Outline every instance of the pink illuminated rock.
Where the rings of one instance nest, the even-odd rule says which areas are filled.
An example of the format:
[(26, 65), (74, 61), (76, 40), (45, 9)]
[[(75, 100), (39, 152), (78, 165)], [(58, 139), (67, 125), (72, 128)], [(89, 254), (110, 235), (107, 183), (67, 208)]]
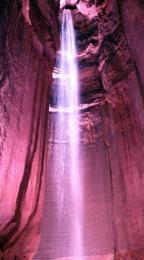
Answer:
[(60, 0), (60, 7), (61, 9), (65, 7), (67, 8), (71, 8), (75, 7), (77, 3), (79, 0)]
[[(77, 48), (77, 60), (79, 64), (79, 75), (81, 99), (81, 112), (80, 128), (83, 158), (81, 162), (84, 166), (83, 176), (84, 192), (84, 229), (85, 239), (84, 248), (86, 256), (83, 260), (104, 259), (129, 260), (144, 260), (144, 175), (144, 110), (143, 106), (144, 94), (144, 38), (143, 34), (144, 18), (144, 5), (142, 0), (96, 0), (82, 0), (78, 1), (61, 1), (61, 7), (67, 6), (71, 9), (75, 27)], [(52, 179), (54, 159), (52, 149), (49, 153), (49, 169), (46, 183), (48, 135), (47, 126), (53, 125), (53, 136), (55, 132), (55, 125), (56, 113), (51, 112), (48, 119), (48, 105), (52, 98), (52, 93), (49, 99), (49, 90), (52, 83), (52, 72), (55, 61), (55, 54), (59, 47), (59, 25), (58, 18), (59, 0), (29, 0), (11, 1), (5, 0), (0, 6), (0, 98), (0, 259), (8, 260), (17, 259), (32, 259), (37, 250), (40, 234), (40, 226), (43, 204), (44, 190), (46, 185), (44, 209), (41, 234), (43, 248), (40, 247), (39, 252), (40, 257), (35, 259), (43, 260), (47, 257), (45, 252), (52, 255), (48, 259), (74, 259), (66, 254), (66, 249), (57, 244), (56, 221), (55, 192)], [(65, 223), (66, 236), (70, 236), (72, 231), (70, 227), (70, 210), (68, 198), (66, 195), (66, 206), (62, 221)], [(66, 237), (63, 244), (67, 245)], [(66, 186), (65, 193), (69, 193)], [(58, 255), (58, 248), (62, 253)], [(53, 225), (48, 225), (50, 220)], [(66, 161), (68, 167), (68, 157)]]
[[(108, 259), (110, 251), (112, 254), (112, 259), (144, 259), (144, 252), (138, 248), (144, 248), (144, 231), (143, 224), (144, 218), (143, 213), (144, 181), (143, 177), (144, 167), (143, 158), (144, 148), (144, 126), (143, 119), (144, 115), (143, 104), (143, 61), (143, 39), (142, 28), (139, 24), (143, 24), (143, 3), (140, 10), (140, 1), (136, 1), (132, 5), (130, 1), (81, 1), (77, 2), (76, 9), (72, 11), (76, 34), (77, 50), (77, 59), (79, 63), (79, 77), (81, 88), (81, 107), (82, 111), (80, 123), (81, 141), (82, 145), (81, 150), (82, 157), (81, 162), (84, 166), (82, 171), (84, 190), (84, 216), (82, 225), (84, 234), (84, 252), (83, 259), (87, 255), (88, 259), (99, 259), (99, 254), (103, 255), (101, 259)], [(56, 208), (53, 200), (55, 195), (51, 193), (53, 185), (52, 177), (55, 173), (53, 171), (55, 163), (52, 149), (49, 154), (49, 177), (47, 181), (47, 191), (43, 222), (42, 245), (40, 248), (39, 255), (48, 256), (53, 259), (63, 257), (64, 259), (68, 257), (66, 247), (71, 236), (72, 230), (70, 224), (70, 209), (67, 205), (62, 221), (66, 225), (65, 234), (61, 244), (57, 239), (57, 231)], [(53, 141), (55, 134), (55, 129), (56, 113), (53, 111), (50, 115), (50, 121), (52, 125)], [(50, 227), (46, 228), (48, 218), (52, 221)], [(69, 204), (66, 196), (66, 205)], [(67, 194), (67, 187), (65, 187), (65, 193)], [(70, 260), (75, 257), (69, 256)], [(70, 253), (73, 254), (72, 247)]]
[(0, 171), (0, 259), (12, 260), (13, 259), (31, 259), (36, 250), (40, 234), (40, 222), (43, 196), (45, 172), (45, 161), (47, 137), (48, 97), (49, 88), (52, 81), (52, 71), (55, 58), (55, 53), (58, 46), (58, 22), (56, 19), (58, 8), (56, 1), (49, 1), (49, 4), (44, 1), (10, 1), (6, 1), (0, 7), (1, 11), (0, 22), (1, 31), (0, 48), (0, 89), (0, 163), (1, 164)]

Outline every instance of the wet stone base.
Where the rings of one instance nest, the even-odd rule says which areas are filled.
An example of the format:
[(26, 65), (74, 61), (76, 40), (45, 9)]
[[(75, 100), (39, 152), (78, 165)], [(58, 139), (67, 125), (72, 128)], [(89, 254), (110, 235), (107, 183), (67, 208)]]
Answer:
[[(75, 257), (62, 257), (61, 259), (61, 257), (53, 259), (49, 259), (52, 260), (144, 260), (144, 250), (142, 249), (138, 249), (140, 250), (127, 251), (116, 253), (115, 255), (113, 254), (99, 255), (95, 256), (91, 255), (92, 256)], [(34, 258), (34, 260), (43, 260), (45, 259), (38, 258)]]
[[(109, 254), (107, 255), (103, 255), (91, 256), (93, 255), (89, 256), (75, 257), (66, 257), (51, 259), (49, 260), (114, 260), (114, 258), (113, 254)], [(45, 259), (38, 258), (34, 258), (34, 260), (43, 260)]]
[(116, 254), (115, 258), (113, 259), (116, 260), (144, 260), (144, 249), (138, 249), (140, 250), (135, 250), (131, 251), (123, 252)]
[(57, 260), (113, 260), (114, 258), (115, 257), (111, 254), (107, 255), (103, 255), (91, 256), (93, 255), (89, 256), (77, 257), (68, 257), (54, 259)]

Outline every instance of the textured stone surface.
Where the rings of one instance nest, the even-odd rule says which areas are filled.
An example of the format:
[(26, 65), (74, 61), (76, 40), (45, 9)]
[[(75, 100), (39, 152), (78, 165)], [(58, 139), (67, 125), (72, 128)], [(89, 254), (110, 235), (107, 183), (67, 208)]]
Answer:
[[(90, 254), (89, 259), (94, 255), (100, 253), (105, 254), (106, 246), (104, 239), (108, 231), (110, 241), (113, 241), (113, 247), (108, 249), (114, 254), (113, 259), (144, 259), (144, 252), (138, 248), (144, 248), (144, 231), (143, 227), (144, 215), (143, 217), (144, 205), (143, 201), (144, 193), (144, 181), (143, 177), (144, 167), (143, 159), (144, 149), (144, 123), (143, 118), (144, 114), (143, 103), (143, 42), (143, 7), (142, 1), (135, 1), (132, 5), (131, 1), (81, 1), (77, 3), (77, 8), (72, 11), (76, 35), (78, 54), (77, 58), (79, 63), (79, 77), (81, 85), (81, 102), (86, 104), (81, 116), (81, 141), (88, 151), (83, 153), (83, 158), (85, 165), (83, 172), (84, 178), (85, 203), (87, 208), (84, 215), (89, 219), (89, 234), (91, 238), (91, 243), (84, 237), (85, 244), (84, 248), (86, 255)], [(108, 230), (108, 226), (104, 221), (98, 225), (96, 219), (99, 219), (96, 212), (101, 212), (102, 205), (108, 206), (109, 201), (111, 204), (111, 214), (112, 233)], [(47, 249), (47, 255), (53, 259), (57, 257), (57, 253), (60, 249), (55, 243), (55, 247), (52, 239), (53, 229), (47, 234), (43, 233), (48, 242), (50, 240), (50, 247), (53, 252)], [(108, 189), (107, 198), (100, 199), (100, 205), (95, 199), (98, 194), (103, 196), (106, 189)], [(48, 214), (48, 210), (44, 213), (45, 219), (43, 223), (47, 223)], [(101, 186), (99, 182), (99, 173), (104, 178)], [(88, 185), (90, 185), (94, 198), (88, 192), (89, 188)], [(108, 212), (102, 211), (102, 216), (107, 215), (109, 221)], [(91, 229), (91, 225), (93, 225), (96, 236), (96, 238)], [(97, 239), (101, 237), (101, 242), (99, 246)], [(51, 166), (53, 170), (54, 162), (51, 160)], [(96, 223), (92, 224), (94, 216)], [(95, 185), (95, 190), (92, 189), (93, 185)], [(50, 199), (50, 194), (46, 197)], [(96, 190), (100, 191), (95, 194)], [(102, 165), (106, 165), (104, 169)], [(103, 255), (101, 259), (105, 259)]]
[(58, 24), (56, 19), (58, 8), (56, 1), (49, 1), (49, 4), (44, 1), (1, 1), (0, 6), (0, 72), (0, 172), (0, 259), (31, 259), (36, 249), (39, 238), (39, 225), (41, 214), (43, 191), (43, 183), (45, 172), (45, 145), (47, 138), (48, 94), (52, 79), (52, 69), (55, 58), (55, 53), (58, 46)]
[[(144, 36), (143, 32), (144, 20), (144, 5), (142, 0), (96, 0), (81, 0), (77, 1), (67, 1), (67, 7), (71, 7), (75, 28), (78, 53), (77, 58), (79, 65), (79, 75), (81, 94), (81, 137), (84, 168), (83, 177), (85, 205), (85, 218), (84, 222), (86, 235), (84, 249), (88, 259), (144, 260), (144, 234), (144, 176), (144, 110), (143, 106), (144, 90)], [(0, 3), (0, 54), (0, 206), (0, 258), (8, 260), (15, 259), (31, 259), (36, 250), (39, 238), (41, 213), (44, 190), (47, 144), (48, 100), (49, 88), (52, 81), (52, 70), (55, 59), (55, 53), (58, 48), (58, 1), (34, 0), (20, 0), (10, 1), (6, 0)], [(49, 259), (56, 257), (60, 259), (55, 242), (57, 238), (54, 229), (54, 224), (55, 215), (51, 216), (50, 213), (55, 211), (55, 205), (53, 201), (54, 192), (52, 184), (54, 158), (51, 150), (49, 154), (49, 173), (47, 177), (47, 185), (42, 226), (42, 236), (41, 245), (48, 251)], [(39, 251), (39, 255), (36, 259), (45, 259), (44, 251)], [(65, 248), (60, 255), (67, 259)], [(70, 226), (65, 233), (70, 234)], [(99, 254), (107, 254), (100, 257)]]
[(127, 252), (125, 252), (117, 253), (115, 257), (115, 260), (143, 260), (144, 258), (144, 251), (143, 249), (139, 249), (137, 250), (130, 250)]
[[(82, 248), (83, 257), (87, 255), (87, 259), (91, 259), (92, 256), (103, 254), (103, 255), (113, 251), (113, 235), (111, 209), (112, 205), (111, 200), (111, 192), (109, 172), (109, 162), (107, 156), (108, 156), (103, 139), (104, 124), (101, 119), (99, 106), (89, 111), (92, 117), (91, 124), (91, 131), (94, 131), (94, 128), (97, 127), (98, 137), (94, 136), (95, 140), (89, 138), (91, 136), (85, 137), (85, 131), (83, 131), (82, 143), (84, 141), (83, 145), (81, 145), (80, 155), (81, 159), (80, 161), (81, 167), (80, 176), (83, 193), (83, 203), (81, 211), (81, 224), (83, 237), (82, 242)], [(77, 252), (74, 247), (75, 242), (72, 238), (77, 234), (74, 234), (73, 219), (75, 213), (73, 209), (73, 198), (70, 191), (71, 185), (71, 179), (68, 173), (70, 165), (68, 142), (63, 142), (63, 140), (55, 140), (54, 125), (50, 134), (51, 140), (49, 152), (48, 169), (46, 196), (43, 215), (42, 232), (42, 239), (38, 253), (34, 259), (58, 259), (61, 257), (69, 257), (75, 259), (75, 255)], [(89, 114), (82, 116), (82, 122), (85, 128), (89, 127), (86, 122), (87, 118)], [(50, 115), (53, 125), (56, 120), (56, 115)], [(57, 163), (59, 159), (64, 160), (64, 164)], [(58, 155), (61, 150), (62, 156)], [(93, 119), (97, 117), (97, 121)], [(55, 129), (59, 126), (55, 125)], [(95, 124), (92, 128), (93, 122)]]

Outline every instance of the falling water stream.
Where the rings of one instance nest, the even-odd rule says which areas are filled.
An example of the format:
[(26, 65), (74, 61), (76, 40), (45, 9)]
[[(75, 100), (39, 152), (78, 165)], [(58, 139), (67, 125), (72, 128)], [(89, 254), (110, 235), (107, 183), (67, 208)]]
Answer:
[[(76, 55), (75, 37), (72, 18), (70, 10), (63, 10), (62, 18), (61, 39), (61, 45), (59, 63), (59, 72), (56, 76), (58, 80), (57, 93), (57, 123), (55, 137), (55, 141), (59, 140), (57, 141), (60, 143), (59, 150), (55, 150), (57, 161), (59, 172), (56, 178), (59, 178), (59, 184), (57, 188), (58, 192), (58, 200), (59, 222), (64, 213), (65, 204), (66, 196), (69, 201), (69, 215), (71, 215), (71, 230), (72, 228), (71, 236), (67, 242), (67, 243), (71, 245), (71, 253), (67, 252), (68, 255), (73, 254), (75, 257), (75, 259), (81, 259), (80, 257), (82, 254), (82, 228), (81, 224), (82, 220), (82, 187), (80, 175), (79, 154), (79, 115), (78, 111), (79, 101), (79, 88)], [(58, 224), (61, 228), (57, 231), (63, 233), (63, 227), (61, 227), (61, 223)], [(64, 158), (69, 158), (67, 167), (65, 167), (66, 159)], [(61, 240), (63, 240), (63, 234), (61, 236)], [(68, 168), (65, 172), (64, 168)], [(68, 194), (65, 194), (65, 190), (66, 190)], [(64, 148), (66, 144), (67, 148)], [(68, 187), (64, 187), (65, 184)], [(65, 179), (68, 180), (66, 183)], [(69, 248), (66, 250), (69, 251)]]
[(78, 112), (79, 98), (78, 99), (79, 91), (78, 74), (77, 70), (76, 55), (75, 39), (72, 19), (71, 14), (69, 10), (64, 10), (63, 13), (62, 29), (61, 38), (61, 47), (60, 74), (60, 78), (58, 90), (59, 91), (58, 100), (58, 106), (60, 114), (59, 115), (59, 126), (64, 123), (65, 113), (67, 113), (67, 126), (69, 142), (69, 151), (71, 163), (70, 170), (72, 189), (73, 195), (80, 189), (79, 176), (79, 116)]
[[(61, 37), (61, 47), (58, 53), (56, 64), (53, 75), (54, 80), (51, 95), (52, 98), (50, 107), (49, 122), (48, 171), (46, 178), (46, 189), (41, 231), (41, 240), (38, 253), (34, 259), (39, 260), (49, 259), (64, 260), (105, 259), (103, 254), (110, 254), (108, 259), (114, 259), (110, 252), (113, 252), (113, 240), (112, 213), (110, 177), (108, 173), (109, 166), (101, 152), (105, 149), (102, 140), (98, 140), (96, 144), (88, 149), (81, 144), (79, 131), (82, 115), (79, 115), (79, 84), (77, 66), (75, 39), (72, 16), (70, 10), (63, 10), (62, 14)], [(95, 114), (99, 119), (99, 110), (95, 108)], [(98, 259), (96, 255), (101, 256)]]

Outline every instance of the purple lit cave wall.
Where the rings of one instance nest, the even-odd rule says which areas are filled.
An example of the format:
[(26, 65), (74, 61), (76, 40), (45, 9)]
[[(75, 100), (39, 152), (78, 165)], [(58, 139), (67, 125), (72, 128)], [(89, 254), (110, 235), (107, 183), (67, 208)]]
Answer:
[[(144, 4), (143, 0), (68, 0), (64, 1), (54, 0), (0, 0), (0, 7), (0, 260), (49, 260), (144, 260)], [(75, 140), (70, 145), (67, 141), (67, 130), (63, 121), (57, 121), (63, 110), (59, 111), (56, 106), (59, 80), (56, 75), (64, 81), (59, 71), (61, 41), (62, 13), (66, 11), (71, 14), (75, 35), (76, 53), (73, 57), (76, 61), (79, 90), (79, 103), (76, 109), (79, 115), (78, 129), (79, 133), (79, 155), (78, 160), (79, 174), (74, 195), (81, 192), (81, 206), (77, 205), (77, 198), (71, 199), (70, 177), (67, 173), (73, 168), (69, 147), (73, 147)], [(64, 175), (59, 175), (61, 168), (57, 162), (60, 158)], [(58, 129), (62, 129), (62, 136), (57, 137)], [(80, 253), (77, 249), (77, 242), (80, 242)], [(65, 121), (69, 115), (65, 110)], [(81, 182), (82, 192), (78, 188)], [(64, 201), (62, 206), (59, 201)], [(75, 230), (73, 223), (75, 219)]]

